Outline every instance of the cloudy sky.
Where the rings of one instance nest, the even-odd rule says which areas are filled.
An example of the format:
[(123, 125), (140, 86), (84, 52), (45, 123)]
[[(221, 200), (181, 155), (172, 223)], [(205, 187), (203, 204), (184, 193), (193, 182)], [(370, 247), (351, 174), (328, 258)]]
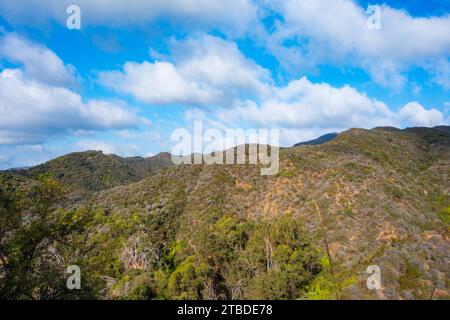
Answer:
[[(450, 0), (385, 0), (379, 3), (381, 12), (381, 28), (368, 28), (367, 0), (129, 0), (125, 1), (111, 0), (1, 0), (0, 5), (0, 169), (34, 165), (69, 152), (94, 149), (125, 156), (136, 155), (145, 156), (172, 150), (171, 133), (178, 128), (191, 128), (194, 120), (202, 120), (205, 126), (222, 130), (229, 128), (280, 128), (281, 144), (287, 146), (330, 132), (338, 132), (354, 127), (370, 128), (378, 126), (432, 126), (450, 123)], [(75, 3), (81, 10), (81, 30), (67, 28), (67, 7)]]

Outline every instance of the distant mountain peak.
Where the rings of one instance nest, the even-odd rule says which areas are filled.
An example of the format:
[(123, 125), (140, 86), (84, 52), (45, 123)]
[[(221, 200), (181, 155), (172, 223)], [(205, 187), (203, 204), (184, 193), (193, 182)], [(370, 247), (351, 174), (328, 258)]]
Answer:
[(339, 134), (337, 133), (328, 133), (317, 138), (309, 141), (303, 142), (298, 143), (293, 146), (295, 147), (307, 145), (319, 145), (330, 141), (336, 138)]

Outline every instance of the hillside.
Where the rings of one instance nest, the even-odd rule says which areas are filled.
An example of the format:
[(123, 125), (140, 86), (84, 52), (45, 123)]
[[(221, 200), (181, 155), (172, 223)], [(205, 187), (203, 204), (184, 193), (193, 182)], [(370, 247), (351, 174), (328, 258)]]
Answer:
[[(417, 128), (400, 131), (381, 128), (370, 131), (355, 129), (343, 133), (333, 141), (322, 145), (285, 149), (281, 151), (282, 169), (275, 177), (260, 177), (258, 168), (250, 166), (193, 166), (172, 168), (139, 183), (117, 188), (97, 195), (97, 203), (108, 212), (120, 212), (121, 216), (137, 215), (150, 222), (150, 229), (157, 225), (173, 234), (159, 244), (163, 247), (173, 241), (183, 241), (187, 243), (185, 250), (193, 254), (197, 263), (201, 263), (203, 257), (196, 253), (196, 247), (205, 245), (205, 239), (196, 244), (194, 238), (201, 228), (209, 228), (206, 220), (220, 221), (225, 218), (248, 222), (260, 219), (269, 221), (287, 215), (303, 223), (311, 233), (317, 248), (323, 248), (319, 220), (315, 207), (316, 202), (323, 215), (329, 239), (332, 261), (343, 269), (343, 275), (351, 284), (344, 290), (347, 297), (402, 299), (428, 298), (436, 285), (435, 295), (448, 298), (449, 259), (449, 206), (450, 134), (435, 129)], [(383, 271), (383, 290), (374, 294), (365, 288), (365, 268), (373, 263), (379, 265)], [(233, 276), (228, 269), (220, 275), (227, 283)], [(244, 295), (243, 298), (266, 298), (267, 296)], [(228, 283), (224, 286), (232, 286), (236, 284)]]
[(107, 155), (100, 151), (87, 151), (83, 152), (72, 153), (49, 161), (43, 164), (23, 170), (13, 170), (8, 172), (13, 173), (34, 179), (43, 174), (51, 174), (64, 185), (68, 187), (76, 194), (84, 196), (90, 193), (120, 185), (139, 181), (154, 174), (160, 170), (173, 165), (169, 154), (162, 153), (150, 158), (136, 157), (123, 158), (113, 154)]
[[(372, 130), (350, 129), (329, 142), (318, 145), (287, 148), (280, 151), (280, 172), (275, 176), (261, 176), (257, 165), (181, 165), (168, 168), (137, 182), (96, 192), (92, 201), (83, 200), (65, 210), (78, 222), (86, 219), (82, 226), (65, 236), (65, 241), (57, 240), (52, 246), (67, 263), (77, 264), (82, 268), (89, 291), (94, 297), (143, 299), (152, 298), (181, 299), (373, 299), (450, 299), (450, 257), (450, 134), (448, 127), (407, 129), (377, 128)], [(381, 269), (382, 290), (371, 291), (366, 288), (366, 267), (377, 264)], [(123, 166), (115, 184), (135, 175), (121, 172)], [(324, 242), (325, 236), (328, 241), (331, 260), (327, 258)], [(66, 162), (59, 159), (59, 168), (66, 168)], [(85, 182), (70, 178), (71, 183)]]

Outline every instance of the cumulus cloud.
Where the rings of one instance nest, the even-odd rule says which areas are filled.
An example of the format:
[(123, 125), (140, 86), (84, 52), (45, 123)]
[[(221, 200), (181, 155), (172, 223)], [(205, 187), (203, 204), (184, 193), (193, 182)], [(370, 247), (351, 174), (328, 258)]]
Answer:
[(365, 95), (350, 87), (335, 88), (325, 83), (319, 84), (314, 84), (304, 77), (298, 80), (294, 80), (284, 87), (276, 88), (274, 96), (259, 103), (251, 101), (238, 102), (233, 109), (220, 111), (221, 119), (231, 121), (242, 118), (262, 126), (277, 126), (293, 128), (310, 127), (332, 128), (339, 127), (343, 128), (356, 127), (369, 127), (375, 124), (392, 125), (391, 113), (385, 104), (369, 98)]
[[(181, 24), (186, 26), (219, 28), (226, 32), (239, 33), (245, 32), (250, 24), (256, 22), (257, 14), (257, 6), (250, 0), (223, 0), (219, 1), (203, 0), (131, 0), (127, 1), (117, 0), (79, 0), (75, 3), (82, 9), (83, 25), (98, 25), (114, 27), (122, 27), (132, 25), (143, 25), (153, 22), (159, 18), (165, 18), (175, 24)], [(28, 25), (34, 23), (42, 23), (51, 20), (64, 24), (67, 18), (66, 8), (75, 2), (68, 0), (42, 0), (38, 1), (32, 0), (17, 1), (13, 0), (1, 0), (0, 5), (0, 10), (6, 19), (11, 23), (24, 23)]]
[(427, 110), (421, 105), (416, 102), (412, 102), (407, 104), (399, 111), (398, 115), (401, 122), (405, 123), (409, 126), (419, 126), (430, 127), (444, 124), (444, 115), (439, 111), (435, 109)]
[(40, 44), (32, 42), (14, 33), (7, 33), (0, 37), (0, 59), (7, 60), (12, 63), (19, 64), (24, 70), (25, 77), (56, 86), (72, 86), (76, 84), (73, 67), (65, 64), (53, 51)]
[(191, 37), (183, 41), (174, 41), (172, 45), (173, 56), (182, 74), (190, 77), (199, 83), (208, 84), (217, 89), (230, 95), (238, 96), (243, 91), (253, 94), (259, 95), (267, 93), (268, 89), (267, 85), (272, 83), (271, 75), (270, 71), (262, 67), (243, 55), (235, 43), (212, 36), (204, 35), (200, 37)]
[[(119, 0), (78, 0), (77, 5), (81, 6), (83, 25), (99, 25), (113, 27), (125, 27), (150, 24), (155, 28), (161, 19), (170, 23), (181, 24), (184, 30), (190, 30), (191, 25), (203, 31), (219, 30), (226, 34), (239, 36), (250, 34), (260, 37), (259, 41), (264, 42), (267, 49), (275, 55), (287, 70), (307, 70), (330, 62), (364, 69), (379, 84), (399, 91), (407, 81), (406, 73), (412, 67), (417, 66), (429, 72), (432, 80), (448, 90), (449, 82), (446, 70), (450, 53), (450, 15), (435, 17), (413, 17), (405, 11), (382, 5), (382, 30), (368, 30), (366, 23), (366, 9), (353, 0), (317, 0), (313, 1), (295, 0), (277, 0), (273, 1), (257, 0), (226, 0), (222, 1), (200, 0), (132, 0), (124, 2)], [(44, 0), (40, 1), (30, 0), (17, 1), (13, 0), (2, 0), (0, 4), (2, 15), (11, 23), (24, 23), (28, 25), (52, 20), (64, 24), (67, 17), (66, 7), (73, 2), (69, 0)], [(262, 19), (273, 13), (276, 23), (264, 29)], [(116, 46), (103, 39), (97, 39), (98, 44), (108, 50), (117, 50)]]
[(24, 73), (19, 69), (4, 69), (0, 74), (0, 144), (33, 144), (40, 143), (54, 135), (67, 134), (72, 131), (83, 130), (93, 130), (120, 129), (134, 127), (146, 121), (139, 117), (123, 103), (115, 101), (91, 100), (84, 102), (80, 95), (68, 89), (61, 87), (56, 87), (26, 78)]
[(162, 62), (158, 61), (152, 62), (144, 61), (143, 63), (127, 62), (121, 71), (103, 71), (98, 74), (100, 83), (117, 91), (133, 95), (137, 99), (144, 102), (154, 104), (163, 104), (182, 103), (196, 105), (218, 104), (223, 105), (231, 102), (238, 97), (257, 97), (267, 94), (270, 90), (269, 84), (272, 82), (270, 72), (244, 56), (239, 50), (236, 44), (216, 37), (204, 35), (200, 37), (192, 37), (182, 41), (176, 41), (172, 42), (173, 62)]
[[(393, 111), (384, 103), (368, 97), (364, 94), (349, 86), (337, 88), (325, 83), (313, 83), (304, 77), (298, 80), (291, 81), (287, 86), (274, 88), (274, 95), (258, 103), (253, 101), (236, 101), (232, 108), (217, 110), (209, 116), (213, 118), (207, 123), (212, 124), (216, 121), (222, 124), (217, 128), (245, 123), (246, 127), (271, 128), (280, 129), (282, 144), (287, 145), (303, 140), (307, 140), (328, 132), (339, 132), (353, 127), (364, 128), (371, 128), (379, 126), (394, 126), (398, 127), (415, 126), (426, 126), (430, 127), (445, 124), (444, 115), (438, 109), (426, 109), (417, 102), (408, 103), (397, 111)], [(198, 114), (190, 112), (186, 115), (191, 121), (193, 115), (195, 119), (204, 120), (205, 113)]]
[[(330, 62), (345, 65), (351, 65), (364, 68), (379, 84), (396, 88), (401, 87), (405, 81), (402, 73), (411, 66), (417, 66), (427, 69), (435, 67), (434, 62), (450, 56), (450, 15), (439, 17), (412, 17), (404, 11), (391, 8), (385, 5), (381, 6), (382, 30), (371, 30), (367, 28), (366, 23), (367, 18), (365, 9), (352, 0), (338, 0), (334, 1), (322, 0), (311, 1), (293, 0), (286, 1), (277, 1), (272, 4), (273, 10), (281, 14), (283, 21), (276, 24), (276, 31), (270, 35), (268, 47), (283, 61), (290, 63), (294, 62), (299, 66), (305, 68)], [(287, 48), (283, 44), (289, 40), (298, 44)], [(442, 83), (440, 75), (436, 79), (438, 83)]]
[(172, 63), (164, 62), (159, 62), (151, 63), (147, 61), (140, 63), (127, 62), (124, 66), (122, 71), (112, 71), (99, 73), (99, 79), (102, 84), (117, 91), (133, 95), (138, 100), (149, 103), (161, 104), (178, 103), (202, 104), (211, 102), (213, 97), (211, 93), (201, 88), (199, 84), (183, 77)]
[[(384, 103), (372, 98), (350, 86), (334, 87), (326, 83), (313, 83), (305, 77), (290, 81), (286, 86), (277, 86), (271, 76), (270, 72), (243, 56), (235, 44), (215, 37), (205, 36), (173, 42), (172, 47), (176, 49), (171, 56), (172, 61), (162, 62), (126, 63), (122, 71), (105, 71), (98, 74), (101, 83), (120, 92), (131, 94), (137, 99), (150, 104), (184, 103), (198, 106), (187, 111), (185, 117), (187, 121), (201, 120), (209, 126), (220, 130), (237, 125), (282, 129), (281, 135), (285, 142), (291, 142), (302, 138), (309, 139), (324, 133), (344, 130), (353, 127), (371, 128), (378, 126), (432, 126), (444, 123), (444, 115), (436, 109), (427, 109), (418, 103), (409, 103), (397, 112)], [(383, 81), (390, 82), (396, 81), (400, 87), (404, 79), (395, 75), (395, 66), (385, 62), (381, 70)], [(200, 107), (208, 107), (215, 104), (219, 106), (213, 109)]]

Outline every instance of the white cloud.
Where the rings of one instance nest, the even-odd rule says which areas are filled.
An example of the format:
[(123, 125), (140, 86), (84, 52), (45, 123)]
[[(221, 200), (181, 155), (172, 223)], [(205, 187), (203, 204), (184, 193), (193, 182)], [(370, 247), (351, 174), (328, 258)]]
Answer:
[(272, 83), (271, 74), (269, 70), (265, 69), (243, 55), (235, 43), (223, 40), (217, 37), (204, 35), (200, 37), (190, 38), (184, 41), (174, 41), (172, 48), (174, 54), (174, 58), (181, 73), (186, 77), (190, 77), (196, 81), (204, 85), (208, 84), (227, 95), (239, 96), (244, 91), (253, 94), (260, 95), (268, 92), (267, 84)]
[[(296, 64), (304, 68), (329, 63), (357, 66), (366, 69), (376, 82), (382, 85), (391, 86), (397, 89), (402, 86), (405, 80), (402, 74), (406, 69), (412, 66), (417, 66), (427, 69), (438, 59), (445, 58), (450, 55), (450, 15), (439, 17), (412, 17), (404, 11), (391, 8), (385, 5), (382, 6), (382, 30), (371, 30), (366, 27), (366, 11), (353, 0), (338, 0), (334, 1), (324, 0), (306, 1), (296, 0), (277, 1), (272, 7), (283, 16), (284, 21), (277, 24), (276, 31), (270, 36), (268, 46), (282, 61), (291, 64)], [(287, 39), (301, 44), (286, 49), (283, 44)]]
[(435, 109), (427, 110), (421, 105), (416, 102), (411, 102), (407, 104), (399, 111), (398, 116), (400, 117), (400, 121), (407, 124), (409, 126), (418, 126), (431, 127), (444, 124), (444, 115), (439, 111)]
[[(130, 0), (126, 1), (118, 0), (77, 0), (75, 4), (81, 8), (82, 16), (82, 25), (97, 25), (119, 27), (134, 25), (143, 25), (153, 22), (159, 18), (166, 18), (174, 24), (181, 24), (186, 26), (219, 28), (226, 32), (239, 33), (245, 32), (250, 24), (256, 21), (257, 13), (257, 8), (251, 0), (223, 0), (219, 1), (203, 0)], [(43, 23), (51, 19), (65, 25), (67, 17), (66, 9), (69, 5), (74, 4), (73, 0), (42, 0), (38, 1), (32, 0), (1, 0), (0, 5), (0, 10), (5, 18), (11, 23), (23, 23), (29, 24)]]
[(141, 64), (138, 63), (128, 62), (123, 66), (123, 71), (112, 71), (99, 73), (99, 79), (102, 84), (117, 91), (133, 95), (137, 99), (144, 102), (157, 104), (180, 103), (204, 104), (212, 101), (212, 95), (207, 91), (202, 89), (197, 83), (184, 78), (178, 71), (173, 64), (166, 62), (159, 62), (151, 63), (146, 61)]
[(231, 102), (235, 99), (243, 96), (255, 98), (268, 93), (270, 89), (269, 84), (272, 82), (270, 72), (245, 57), (234, 43), (210, 36), (203, 36), (195, 38), (189, 38), (184, 41), (174, 41), (172, 45), (174, 62), (161, 62), (157, 61), (153, 63), (146, 61), (142, 63), (127, 62), (124, 66), (122, 71), (104, 71), (99, 73), (99, 81), (104, 85), (117, 91), (133, 95), (137, 99), (144, 102), (154, 104), (164, 104), (181, 103), (198, 105), (217, 104), (223, 105)]
[[(264, 42), (268, 50), (278, 57), (281, 64), (289, 71), (295, 70), (295, 65), (305, 70), (328, 63), (363, 68), (378, 84), (398, 90), (402, 88), (407, 81), (406, 74), (410, 67), (417, 66), (428, 71), (435, 82), (448, 89), (449, 81), (444, 70), (440, 72), (442, 64), (450, 57), (450, 15), (438, 17), (413, 17), (405, 11), (382, 5), (382, 30), (368, 30), (366, 23), (366, 9), (353, 0), (317, 0), (313, 1), (297, 0), (254, 1), (250, 0), (131, 0), (126, 2), (118, 0), (80, 0), (75, 3), (81, 7), (83, 26), (98, 25), (110, 27), (125, 27), (151, 24), (154, 29), (158, 27), (156, 22), (162, 19), (170, 23), (182, 26), (183, 30), (192, 31), (191, 26), (204, 32), (219, 30), (228, 35), (239, 36), (246, 34), (260, 35), (259, 41)], [(11, 23), (24, 23), (28, 25), (53, 20), (65, 25), (67, 5), (74, 3), (69, 0), (25, 0), (21, 1), (3, 0), (0, 4), (2, 15)], [(267, 30), (262, 27), (261, 19), (272, 11), (283, 17)], [(116, 45), (112, 46), (108, 39), (105, 50), (117, 50)], [(99, 39), (101, 46), (105, 44), (104, 39)]]
[(23, 68), (25, 77), (56, 86), (72, 86), (76, 84), (76, 80), (74, 74), (74, 68), (65, 64), (55, 53), (44, 46), (40, 44), (34, 43), (14, 33), (7, 33), (0, 37), (0, 59), (5, 59), (13, 63), (20, 64)]
[(389, 87), (397, 91), (401, 90), (407, 82), (407, 78), (401, 74), (396, 63), (392, 61), (386, 60), (382, 60), (375, 63), (365, 63), (365, 67), (368, 72), (374, 81), (382, 86)]
[(0, 144), (30, 144), (39, 143), (54, 135), (67, 134), (71, 131), (86, 130), (122, 129), (136, 126), (144, 122), (144, 119), (138, 117), (135, 111), (129, 110), (124, 103), (116, 101), (89, 100), (85, 103), (80, 95), (68, 89), (60, 87), (55, 87), (25, 78), (25, 74), (20, 69), (4, 69), (0, 74)]
[[(46, 161), (52, 157), (60, 155), (62, 149), (58, 147), (59, 151), (47, 149), (43, 143), (56, 137), (67, 136), (92, 136), (96, 132), (109, 129), (122, 130), (150, 124), (148, 120), (137, 115), (137, 110), (133, 110), (125, 103), (119, 100), (85, 99), (79, 94), (68, 88), (76, 82), (70, 67), (66, 65), (54, 52), (40, 44), (32, 42), (13, 33), (4, 33), (0, 38), (0, 58), (11, 63), (14, 67), (7, 69), (0, 69), (0, 151), (3, 155), (0, 159), (0, 169), (35, 165)], [(123, 155), (132, 155), (139, 151), (139, 147), (132, 145), (112, 145), (91, 140), (83, 140), (73, 147), (78, 150), (85, 149), (99, 149)]]
[[(393, 111), (384, 103), (368, 97), (364, 94), (349, 86), (337, 88), (325, 83), (311, 83), (306, 77), (290, 82), (287, 86), (274, 88), (274, 95), (258, 103), (253, 101), (237, 101), (232, 108), (217, 110), (211, 114), (208, 123), (218, 128), (229, 126), (233, 127), (241, 125), (268, 129), (279, 128), (283, 145), (290, 145), (297, 142), (314, 138), (329, 132), (339, 132), (354, 127), (370, 129), (379, 126), (394, 126), (398, 127), (415, 126), (434, 126), (444, 124), (444, 115), (438, 109), (426, 109), (417, 102), (408, 103), (397, 112)], [(198, 119), (205, 121), (206, 114), (193, 112), (187, 114), (189, 120)], [(214, 121), (218, 121), (222, 125), (214, 125)]]
[(237, 103), (234, 108), (228, 110), (222, 109), (219, 113), (223, 121), (235, 121), (239, 119), (244, 119), (262, 126), (276, 126), (290, 128), (334, 128), (367, 127), (378, 125), (392, 125), (392, 113), (385, 104), (369, 98), (365, 95), (350, 87), (335, 88), (325, 83), (319, 84), (312, 83), (305, 77), (298, 80), (294, 80), (284, 87), (276, 88), (274, 96), (258, 104), (252, 101), (246, 101)]
[[(219, 107), (208, 112), (198, 107), (188, 110), (185, 115), (186, 121), (201, 120), (211, 127), (221, 129), (242, 125), (246, 127), (278, 128), (282, 129), (281, 135), (285, 142), (296, 142), (300, 139), (310, 139), (324, 133), (344, 130), (353, 127), (372, 128), (378, 126), (432, 126), (444, 123), (442, 112), (434, 109), (428, 110), (417, 103), (406, 104), (398, 113), (390, 109), (385, 103), (371, 98), (348, 85), (338, 88), (325, 83), (313, 83), (305, 77), (290, 82), (285, 86), (280, 87), (275, 85), (270, 72), (244, 57), (235, 44), (210, 36), (204, 36), (180, 41), (176, 41), (172, 44), (175, 54), (172, 55), (173, 62), (145, 62), (141, 64), (131, 63), (126, 64), (123, 71), (108, 71), (100, 73), (99, 78), (102, 83), (119, 91), (132, 94), (139, 100), (149, 103), (174, 103), (179, 102), (204, 106), (219, 105)], [(395, 82), (399, 88), (406, 80), (395, 73), (395, 64), (384, 63), (381, 68), (380, 81)], [(171, 72), (155, 72), (163, 66)]]

